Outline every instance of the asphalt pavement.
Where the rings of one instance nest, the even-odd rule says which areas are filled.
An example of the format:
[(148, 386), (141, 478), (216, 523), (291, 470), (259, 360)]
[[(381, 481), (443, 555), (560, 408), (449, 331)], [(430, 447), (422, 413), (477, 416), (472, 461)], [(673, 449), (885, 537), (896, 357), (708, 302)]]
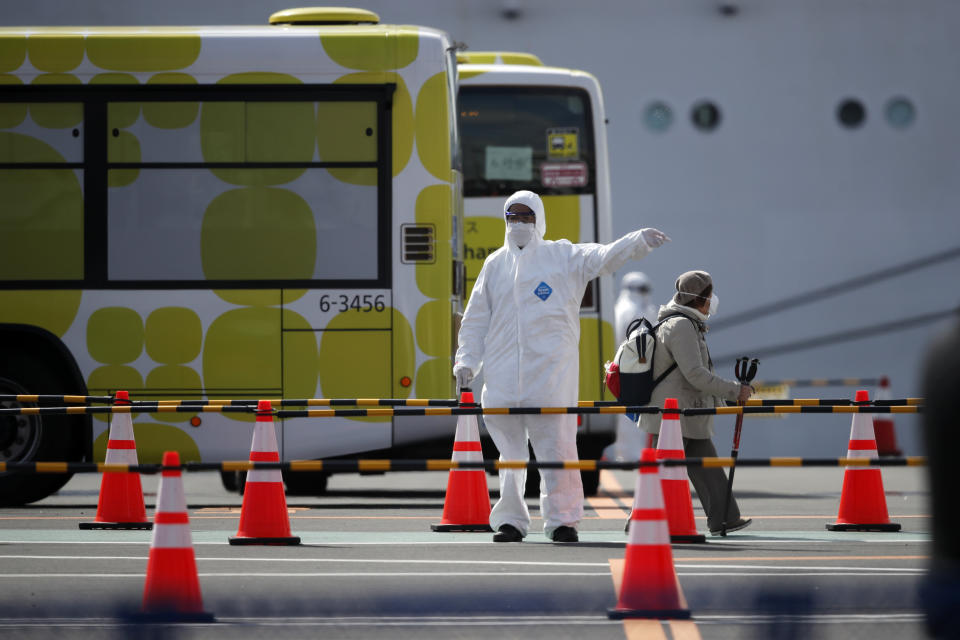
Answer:
[[(737, 470), (735, 491), (744, 515), (753, 518), (752, 526), (723, 538), (707, 535), (707, 543), (672, 545), (674, 564), (692, 621), (609, 621), (605, 611), (617, 603), (612, 566), (624, 558), (626, 539), (622, 529), (631, 507), (636, 472), (603, 471), (600, 495), (588, 499), (578, 544), (556, 544), (543, 537), (536, 499), (528, 500), (534, 518), (531, 533), (522, 543), (494, 544), (489, 533), (435, 533), (429, 526), (440, 521), (445, 497), (446, 471), (332, 476), (325, 496), (287, 497), (292, 533), (303, 538), (300, 546), (229, 546), (226, 539), (237, 532), (242, 496), (224, 491), (218, 473), (184, 473), (185, 493), (205, 610), (216, 615), (216, 624), (139, 625), (130, 617), (140, 609), (152, 533), (144, 531), (81, 531), (77, 525), (95, 516), (100, 478), (94, 474), (77, 475), (57, 494), (27, 507), (0, 509), (0, 637), (141, 638), (297, 638), (323, 635), (340, 638), (673, 638), (831, 638), (883, 640), (924, 637), (923, 616), (917, 588), (927, 568), (930, 545), (929, 499), (924, 468), (886, 468), (882, 471), (890, 520), (903, 526), (899, 533), (826, 531), (837, 516), (844, 470), (831, 468), (744, 468)], [(147, 515), (152, 515), (159, 477), (143, 476)], [(707, 532), (697, 497), (693, 501), (698, 529)], [(490, 476), (491, 499), (496, 499), (497, 478)]]

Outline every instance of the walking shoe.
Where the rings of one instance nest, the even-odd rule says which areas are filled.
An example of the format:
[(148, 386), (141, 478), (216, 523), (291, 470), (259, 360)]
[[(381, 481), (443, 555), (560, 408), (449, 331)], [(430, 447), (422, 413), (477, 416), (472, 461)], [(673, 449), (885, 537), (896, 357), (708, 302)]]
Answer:
[(522, 541), (523, 536), (520, 531), (511, 525), (505, 524), (499, 527), (498, 532), (494, 534), (493, 539), (494, 542), (518, 542)]
[[(736, 521), (730, 524), (726, 528), (726, 532), (729, 533), (735, 532), (745, 528), (752, 523), (752, 518), (745, 519), (741, 517)], [(716, 536), (721, 535), (722, 528), (720, 528), (710, 530), (711, 535)]]
[(567, 526), (559, 526), (551, 533), (551, 539), (555, 542), (569, 543), (570, 542), (578, 542), (579, 540), (578, 534), (575, 528)]

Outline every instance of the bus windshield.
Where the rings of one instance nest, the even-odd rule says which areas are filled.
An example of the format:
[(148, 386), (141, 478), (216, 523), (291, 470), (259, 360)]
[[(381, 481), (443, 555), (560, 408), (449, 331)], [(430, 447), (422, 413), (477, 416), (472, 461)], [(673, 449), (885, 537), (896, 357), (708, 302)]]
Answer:
[(578, 88), (502, 86), (462, 86), (459, 93), (461, 136), (464, 173), (464, 197), (503, 196), (524, 188), (542, 194), (588, 194), (594, 192), (595, 178), (594, 146), (590, 100), (586, 91)]

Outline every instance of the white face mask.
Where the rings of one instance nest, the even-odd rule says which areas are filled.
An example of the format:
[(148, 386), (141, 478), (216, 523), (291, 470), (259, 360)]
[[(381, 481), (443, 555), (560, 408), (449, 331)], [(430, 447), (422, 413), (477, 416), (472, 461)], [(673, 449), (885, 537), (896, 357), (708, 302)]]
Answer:
[(710, 304), (707, 316), (712, 317), (716, 315), (718, 308), (719, 303), (719, 299), (716, 294), (712, 294), (710, 300)]
[[(714, 292), (709, 299), (709, 306), (708, 311), (706, 315), (708, 318), (716, 315), (719, 303), (719, 298)], [(707, 297), (689, 293), (684, 295), (689, 295), (693, 297), (700, 298), (706, 300)]]
[(535, 231), (535, 223), (508, 223), (508, 236), (514, 243), (517, 247), (522, 248), (528, 244), (533, 239)]

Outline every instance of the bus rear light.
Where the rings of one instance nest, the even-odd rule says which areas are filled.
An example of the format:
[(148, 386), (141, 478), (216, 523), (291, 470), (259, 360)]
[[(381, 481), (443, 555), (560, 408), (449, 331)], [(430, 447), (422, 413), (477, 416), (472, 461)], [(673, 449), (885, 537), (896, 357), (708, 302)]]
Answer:
[(400, 385), (405, 388), (410, 386), (412, 382), (411, 378), (407, 376), (403, 376), (400, 381)]
[(199, 416), (193, 416), (190, 420), (190, 425), (194, 427), (198, 427), (200, 426), (202, 421), (201, 420)]

